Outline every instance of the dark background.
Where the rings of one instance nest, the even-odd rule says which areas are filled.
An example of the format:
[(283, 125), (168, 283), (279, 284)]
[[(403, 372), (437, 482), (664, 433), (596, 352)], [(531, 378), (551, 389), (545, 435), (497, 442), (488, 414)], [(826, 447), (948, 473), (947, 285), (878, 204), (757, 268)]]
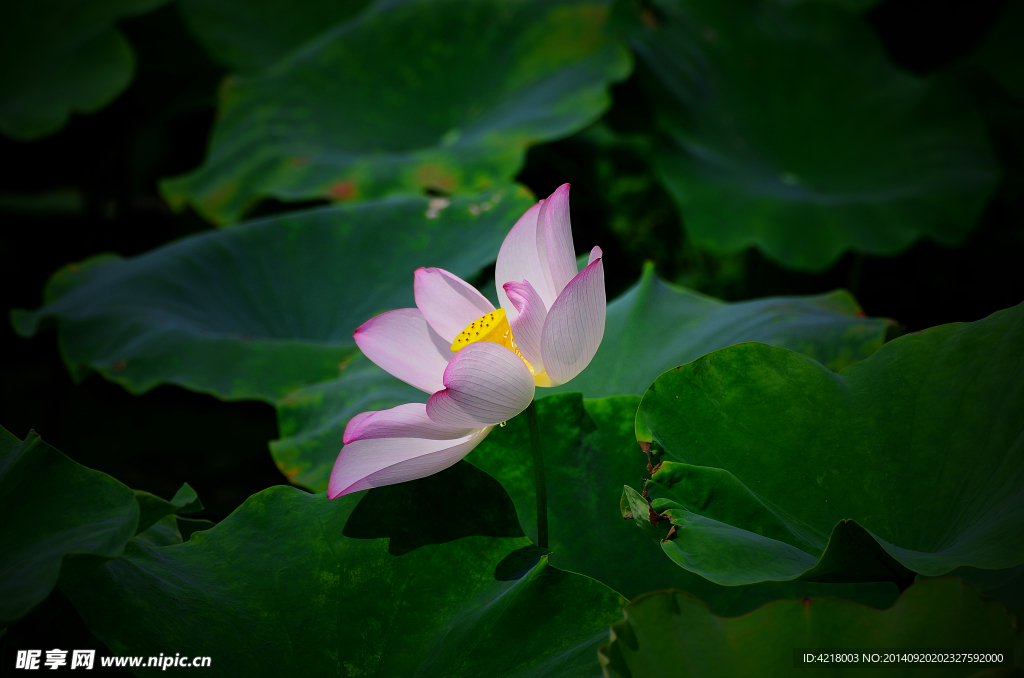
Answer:
[[(662, 277), (728, 300), (787, 294), (816, 294), (844, 286), (855, 294), (868, 315), (893, 317), (909, 332), (949, 322), (976, 320), (1024, 300), (1024, 131), (1024, 106), (976, 73), (963, 76), (989, 122), (989, 132), (1004, 169), (1004, 179), (971, 237), (955, 250), (923, 240), (895, 258), (877, 258), (848, 253), (832, 269), (816, 275), (784, 270), (754, 250), (726, 257), (701, 251), (690, 244), (669, 196), (657, 183), (640, 152), (597, 148), (582, 135), (532, 148), (518, 180), (543, 197), (567, 180), (573, 184), (572, 218), (577, 245), (600, 244), (604, 249), (610, 299), (636, 281), (644, 260), (654, 260)], [(158, 195), (156, 180), (192, 169), (202, 161), (216, 106), (216, 87), (224, 74), (191, 38), (173, 5), (118, 24), (135, 48), (138, 69), (131, 87), (97, 115), (75, 116), (63, 131), (38, 142), (20, 143), (0, 136), (0, 247), (4, 260), (0, 289), (4, 309), (39, 307), (46, 279), (61, 266), (103, 251), (132, 256), (210, 226), (190, 212), (172, 213)], [(197, 516), (220, 521), (254, 492), (286, 481), (273, 464), (266, 445), (278, 435), (273, 407), (259, 402), (227, 402), (167, 385), (137, 397), (93, 374), (74, 385), (62, 363), (55, 333), (50, 330), (31, 340), (21, 339), (5, 322), (0, 333), (0, 424), (22, 439), (31, 428), (79, 463), (108, 473), (129, 486), (168, 498), (187, 480), (208, 508)], [(866, 16), (898, 66), (922, 75), (950, 69), (981, 39), (1002, 8), (1003, 1), (886, 0)], [(8, 630), (0, 670), (12, 665), (15, 647), (104, 647), (85, 630), (60, 591)], [(645, 134), (654, 126), (636, 73), (613, 89), (614, 104), (604, 121), (618, 132)], [(268, 201), (255, 209), (262, 214), (296, 207)], [(29, 203), (14, 196), (36, 195)]]

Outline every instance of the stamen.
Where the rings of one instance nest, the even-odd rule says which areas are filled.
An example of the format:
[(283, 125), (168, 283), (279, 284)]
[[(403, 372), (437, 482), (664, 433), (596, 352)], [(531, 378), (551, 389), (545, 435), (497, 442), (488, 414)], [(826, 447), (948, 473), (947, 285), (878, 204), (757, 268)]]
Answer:
[(482, 316), (475, 320), (460, 333), (451, 344), (451, 351), (457, 352), (469, 344), (479, 341), (490, 341), (501, 345), (512, 351), (523, 360), (533, 375), (534, 369), (521, 353), (517, 347), (504, 309), (498, 309)]

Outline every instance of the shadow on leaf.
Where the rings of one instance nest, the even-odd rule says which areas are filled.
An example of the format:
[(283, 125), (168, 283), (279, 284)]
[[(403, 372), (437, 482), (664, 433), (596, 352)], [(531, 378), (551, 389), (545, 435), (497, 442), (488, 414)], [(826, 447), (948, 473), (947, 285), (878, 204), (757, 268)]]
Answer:
[(552, 553), (549, 549), (533, 545), (523, 547), (512, 552), (499, 562), (495, 569), (494, 578), (500, 581), (511, 581), (520, 579), (537, 565), (541, 558)]
[(403, 555), (425, 545), (444, 543), (468, 536), (524, 537), (512, 500), (504, 489), (494, 478), (465, 461), (461, 461), (448, 469), (423, 479), (370, 490), (360, 501), (349, 518), (343, 532), (346, 537), (365, 539), (389, 538), (389, 552), (393, 555)]

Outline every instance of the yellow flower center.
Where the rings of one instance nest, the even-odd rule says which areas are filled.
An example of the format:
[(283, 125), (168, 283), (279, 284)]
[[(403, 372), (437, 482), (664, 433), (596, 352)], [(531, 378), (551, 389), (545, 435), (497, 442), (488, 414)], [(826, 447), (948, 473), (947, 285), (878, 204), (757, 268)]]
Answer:
[[(499, 308), (484, 315), (470, 323), (455, 339), (451, 345), (451, 351), (457, 352), (466, 346), (479, 341), (488, 341), (499, 344), (509, 349), (522, 359), (533, 375), (537, 376), (533, 367), (517, 348), (511, 328), (504, 309)], [(546, 373), (541, 380), (547, 382)]]
[(515, 345), (510, 326), (504, 309), (499, 309), (485, 314), (468, 325), (454, 340), (451, 345), (451, 351), (457, 352), (470, 344), (480, 341), (488, 341), (500, 344), (511, 350), (515, 351)]
[(512, 329), (506, 316), (504, 307), (479, 316), (476, 320), (469, 324), (452, 343), (452, 350), (457, 353), (468, 345), (478, 341), (492, 341), (503, 346), (519, 356), (526, 365), (538, 386), (551, 386), (551, 380), (547, 372), (537, 373), (515, 345), (515, 339), (512, 335)]

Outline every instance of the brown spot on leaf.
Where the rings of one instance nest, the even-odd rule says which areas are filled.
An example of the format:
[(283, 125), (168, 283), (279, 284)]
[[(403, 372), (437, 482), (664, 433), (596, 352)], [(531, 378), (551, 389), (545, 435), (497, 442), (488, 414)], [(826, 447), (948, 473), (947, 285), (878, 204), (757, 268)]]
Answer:
[(334, 200), (341, 201), (349, 201), (357, 198), (357, 188), (355, 182), (349, 179), (343, 179), (334, 183), (329, 187), (327, 192), (329, 197)]
[(301, 468), (298, 466), (294, 466), (286, 468), (282, 462), (278, 461), (276, 464), (281, 473), (287, 477), (291, 482), (301, 472)]
[(658, 28), (659, 21), (655, 13), (650, 8), (643, 8), (640, 13), (640, 17), (643, 24), (646, 28), (653, 30)]
[(649, 474), (653, 472), (651, 452), (651, 444), (647, 442), (638, 442), (641, 450), (646, 456), (648, 461), (647, 466), (647, 470)]
[(125, 360), (121, 360), (111, 366), (113, 370), (119, 372), (125, 369), (127, 364)]
[(670, 529), (666, 536), (662, 541), (667, 542), (673, 540), (677, 537), (677, 526), (673, 525)]
[(203, 197), (201, 201), (204, 207), (210, 212), (216, 212), (222, 207), (228, 204), (238, 193), (238, 182), (234, 181), (227, 181)]
[(659, 514), (651, 507), (649, 507), (649, 521), (652, 526), (657, 526), (658, 522), (666, 520), (670, 520), (670, 517), (664, 514)]
[(424, 188), (438, 190), (447, 193), (453, 192), (456, 187), (456, 182), (454, 176), (447, 170), (439, 165), (431, 163), (427, 163), (416, 169), (415, 176), (416, 183)]

